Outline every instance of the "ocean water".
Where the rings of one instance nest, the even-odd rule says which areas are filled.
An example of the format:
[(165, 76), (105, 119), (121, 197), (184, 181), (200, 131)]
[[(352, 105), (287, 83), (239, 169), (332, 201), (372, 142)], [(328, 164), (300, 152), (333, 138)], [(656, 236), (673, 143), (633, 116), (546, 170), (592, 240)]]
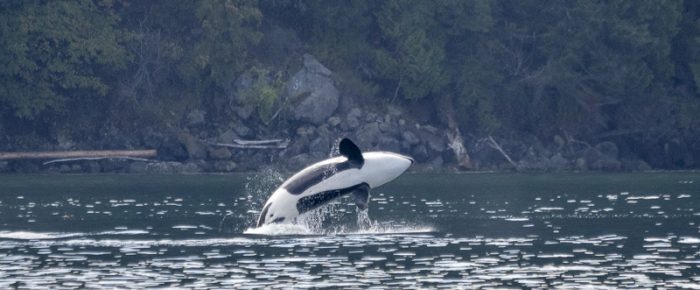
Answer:
[(248, 289), (271, 288), (447, 288), (571, 288), (610, 289), (633, 288), (700, 289), (700, 172), (673, 172), (613, 174), (405, 174), (393, 182), (372, 191), (369, 211), (357, 212), (349, 196), (301, 218), (297, 224), (252, 228), (263, 201), (287, 176), (271, 170), (251, 175), (6, 175), (0, 176), (0, 289), (64, 289), (225, 288)]

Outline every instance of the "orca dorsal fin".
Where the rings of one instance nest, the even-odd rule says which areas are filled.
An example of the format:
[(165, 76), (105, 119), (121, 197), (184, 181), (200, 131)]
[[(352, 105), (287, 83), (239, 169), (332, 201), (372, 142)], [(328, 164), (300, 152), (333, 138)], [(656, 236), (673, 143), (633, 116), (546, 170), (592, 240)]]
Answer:
[(361, 166), (365, 162), (361, 151), (351, 140), (347, 138), (343, 138), (339, 144), (339, 150), (340, 154), (348, 158), (349, 161), (357, 163)]

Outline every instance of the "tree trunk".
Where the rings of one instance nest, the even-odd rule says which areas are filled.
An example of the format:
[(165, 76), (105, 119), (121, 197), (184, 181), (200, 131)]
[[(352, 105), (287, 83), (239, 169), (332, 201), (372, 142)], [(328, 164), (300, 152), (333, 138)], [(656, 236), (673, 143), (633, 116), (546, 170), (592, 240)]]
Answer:
[(451, 148), (455, 155), (459, 166), (465, 169), (471, 169), (472, 167), (470, 157), (463, 143), (463, 139), (458, 125), (455, 119), (455, 114), (452, 99), (449, 95), (444, 95), (441, 99), (439, 106), (441, 111), (446, 119), (449, 130), (446, 134), (449, 142), (448, 146)]

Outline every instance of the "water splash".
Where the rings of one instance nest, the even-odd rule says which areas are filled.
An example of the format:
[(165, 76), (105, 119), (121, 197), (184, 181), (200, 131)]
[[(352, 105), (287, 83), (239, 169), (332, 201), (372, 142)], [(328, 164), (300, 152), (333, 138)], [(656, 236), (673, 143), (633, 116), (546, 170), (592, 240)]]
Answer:
[(219, 232), (226, 233), (237, 233), (256, 224), (259, 213), (265, 202), (272, 193), (284, 180), (283, 174), (273, 168), (268, 168), (248, 177), (244, 186), (244, 191), (239, 198), (239, 203), (243, 205), (235, 214), (228, 214), (222, 218), (219, 224)]
[(367, 209), (363, 210), (357, 210), (357, 226), (359, 231), (363, 231), (371, 229), (374, 226), (372, 221), (369, 216), (369, 211), (370, 210)]

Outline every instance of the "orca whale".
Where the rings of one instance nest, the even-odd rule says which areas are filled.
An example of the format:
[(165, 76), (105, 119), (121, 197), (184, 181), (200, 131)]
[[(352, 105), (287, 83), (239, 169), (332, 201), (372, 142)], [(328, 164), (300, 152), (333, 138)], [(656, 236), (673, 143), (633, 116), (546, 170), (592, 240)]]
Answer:
[(257, 222), (257, 227), (267, 224), (276, 223), (287, 223), (294, 222), (299, 215), (319, 207), (339, 197), (352, 193), (357, 207), (362, 210), (368, 207), (370, 189), (380, 186), (398, 177), (414, 162), (412, 158), (397, 153), (381, 151), (369, 152), (362, 152), (350, 139), (344, 138), (339, 142), (339, 150), (340, 156), (324, 160), (305, 168), (288, 179), (278, 188), (272, 194), (264, 205)]

